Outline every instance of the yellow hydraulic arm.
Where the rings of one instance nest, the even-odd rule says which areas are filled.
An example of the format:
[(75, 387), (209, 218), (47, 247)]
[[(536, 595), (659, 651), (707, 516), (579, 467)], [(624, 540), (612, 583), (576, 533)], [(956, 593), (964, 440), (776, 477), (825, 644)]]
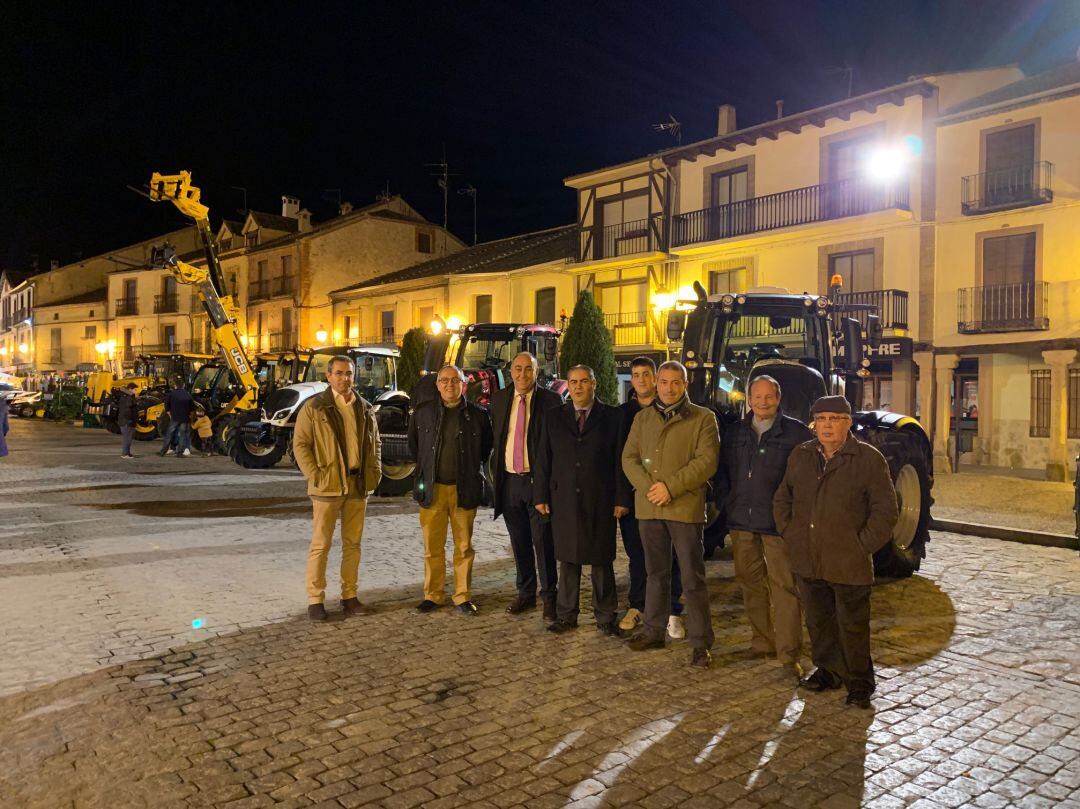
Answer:
[(246, 355), (237, 330), (239, 311), (224, 283), (224, 278), (213, 243), (213, 236), (208, 217), (209, 209), (200, 202), (201, 190), (192, 185), (190, 172), (183, 171), (176, 175), (163, 175), (154, 171), (149, 188), (149, 197), (154, 202), (167, 201), (173, 203), (182, 213), (194, 220), (199, 231), (207, 262), (206, 267), (198, 267), (179, 260), (173, 247), (169, 245), (154, 249), (153, 262), (156, 266), (170, 270), (178, 282), (195, 286), (208, 315), (212, 328), (213, 337), (241, 387), (223, 413), (254, 408), (258, 386), (254, 371)]

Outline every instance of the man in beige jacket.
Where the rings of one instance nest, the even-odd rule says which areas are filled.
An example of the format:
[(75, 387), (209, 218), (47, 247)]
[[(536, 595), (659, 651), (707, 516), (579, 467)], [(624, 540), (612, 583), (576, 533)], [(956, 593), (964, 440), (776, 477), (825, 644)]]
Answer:
[(719, 442), (717, 420), (711, 411), (690, 402), (687, 395), (687, 371), (681, 363), (669, 360), (658, 368), (656, 401), (636, 414), (622, 454), (623, 471), (634, 489), (634, 504), (643, 544), (647, 577), (644, 627), (630, 639), (629, 647), (636, 651), (664, 647), (668, 617), (673, 546), (679, 562), (688, 621), (687, 636), (693, 648), (692, 666), (709, 667), (713, 635), (704, 561), (703, 532), (706, 516), (706, 488), (718, 468)]
[(381, 444), (373, 408), (353, 390), (354, 368), (352, 360), (345, 355), (331, 358), (327, 371), (328, 389), (307, 402), (298, 413), (293, 439), (293, 454), (308, 483), (308, 493), (313, 503), (313, 528), (306, 573), (309, 619), (324, 622), (328, 617), (324, 606), (326, 565), (335, 527), (340, 516), (342, 525), (341, 604), (346, 617), (366, 611), (357, 598), (360, 546), (368, 495), (376, 488), (381, 477)]

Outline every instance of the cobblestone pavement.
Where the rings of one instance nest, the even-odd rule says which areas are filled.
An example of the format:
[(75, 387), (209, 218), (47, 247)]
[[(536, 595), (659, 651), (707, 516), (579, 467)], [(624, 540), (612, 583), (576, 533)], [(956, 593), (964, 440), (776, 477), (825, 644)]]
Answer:
[(935, 476), (933, 515), (938, 518), (968, 521), (979, 524), (1001, 526), (1075, 536), (1076, 528), (1073, 506), (1075, 493), (1072, 483), (1036, 480), (973, 470), (959, 474), (939, 474)]
[[(546, 634), (536, 613), (515, 620), (502, 613), (513, 585), (502, 532), (485, 518), (477, 592), (482, 614), (471, 620), (444, 610), (425, 617), (411, 612), (419, 576), (415, 517), (400, 500), (377, 503), (378, 530), (366, 530), (362, 598), (379, 603), (377, 614), (316, 626), (305, 621), (299, 575), (307, 529), (301, 485), (292, 472), (240, 473), (222, 459), (145, 459), (123, 466), (103, 435), (16, 421), (12, 456), (0, 465), (4, 497), (0, 557), (5, 632), (0, 686), (0, 807), (186, 806), (479, 807), (720, 806), (1039, 807), (1080, 805), (1080, 561), (1074, 552), (937, 533), (920, 575), (874, 588), (874, 654), (880, 680), (873, 713), (844, 708), (842, 694), (799, 695), (774, 664), (744, 658), (750, 640), (729, 560), (709, 564), (716, 644), (712, 670), (690, 670), (685, 641), (663, 651), (635, 654), (593, 630), (590, 619), (567, 637)], [(208, 629), (190, 630), (194, 615), (206, 619)]]

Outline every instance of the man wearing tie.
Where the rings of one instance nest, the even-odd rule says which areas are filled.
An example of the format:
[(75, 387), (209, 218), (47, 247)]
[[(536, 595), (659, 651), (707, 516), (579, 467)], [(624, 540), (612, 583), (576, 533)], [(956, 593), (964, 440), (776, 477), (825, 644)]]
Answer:
[(512, 386), (492, 394), (490, 411), (492, 416), (495, 441), (492, 462), (494, 493), (494, 516), (502, 515), (508, 531), (515, 560), (517, 595), (506, 611), (515, 616), (535, 607), (538, 575), (545, 621), (556, 621), (557, 571), (549, 520), (534, 509), (532, 461), (537, 452), (543, 420), (547, 411), (560, 405), (560, 397), (551, 391), (536, 387), (538, 365), (536, 358), (528, 352), (521, 352), (511, 361)]
[(547, 413), (534, 466), (536, 509), (543, 514), (551, 514), (556, 558), (560, 565), (556, 620), (547, 626), (548, 631), (559, 634), (575, 629), (578, 625), (581, 574), (583, 565), (591, 566), (593, 609), (598, 630), (611, 638), (620, 635), (615, 620), (616, 594), (613, 564), (616, 551), (616, 520), (629, 510), (616, 504), (616, 488), (625, 487), (629, 492), (629, 482), (620, 474), (619, 431), (621, 418), (618, 410), (595, 399), (596, 378), (589, 366), (579, 365), (570, 369), (567, 378), (571, 402)]

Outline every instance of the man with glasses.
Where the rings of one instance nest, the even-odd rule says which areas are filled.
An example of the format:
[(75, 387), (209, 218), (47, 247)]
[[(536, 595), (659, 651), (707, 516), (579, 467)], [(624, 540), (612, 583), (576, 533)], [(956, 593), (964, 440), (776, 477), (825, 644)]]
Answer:
[(787, 547), (792, 569), (797, 577), (811, 643), (811, 657), (817, 669), (799, 685), (814, 692), (847, 687), (847, 704), (866, 709), (872, 708), (870, 698), (876, 686), (870, 652), (870, 595), (874, 577), (872, 555), (889, 542), (898, 516), (896, 498), (887, 461), (877, 449), (851, 435), (851, 406), (842, 395), (818, 398), (811, 409), (817, 439), (797, 446), (789, 457), (786, 472), (773, 500), (775, 522)]
[(466, 377), (457, 366), (447, 365), (438, 372), (435, 382), (440, 398), (426, 401), (417, 407), (407, 429), (410, 455), (416, 459), (414, 497), (420, 506), (420, 523), (424, 538), (425, 558), (424, 597), (417, 607), (419, 613), (430, 613), (445, 603), (446, 558), (445, 549), (448, 523), (452, 531), (454, 547), (453, 561), (454, 585), (452, 600), (459, 613), (468, 617), (474, 616), (478, 610), (471, 600), (471, 578), (474, 556), (471, 540), (477, 507), (486, 500), (485, 462), (492, 449), (492, 430), (486, 409), (462, 396)]

